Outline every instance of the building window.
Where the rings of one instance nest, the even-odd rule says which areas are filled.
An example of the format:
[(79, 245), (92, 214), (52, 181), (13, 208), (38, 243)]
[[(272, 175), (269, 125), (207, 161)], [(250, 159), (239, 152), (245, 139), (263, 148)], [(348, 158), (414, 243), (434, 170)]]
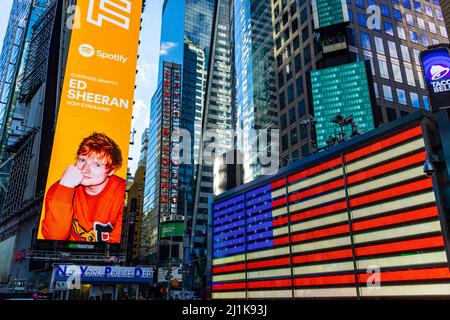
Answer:
[(304, 54), (303, 52), (304, 60), (305, 65), (311, 62), (311, 49), (309, 43), (304, 49)]
[(389, 78), (389, 74), (388, 67), (386, 61), (380, 60), (379, 61), (380, 73), (381, 77), (387, 79), (391, 79)]
[(398, 102), (403, 105), (407, 105), (406, 95), (404, 90), (400, 89), (397, 88), (397, 92)]
[(288, 136), (286, 135), (285, 134), (282, 138), (282, 147), (283, 151), (285, 151), (289, 148), (288, 141)]
[(410, 14), (405, 14), (406, 20), (408, 25), (412, 26), (416, 25), (414, 23), (414, 19), (412, 15)]
[(419, 42), (417, 33), (414, 31), (409, 31), (410, 36), (410, 40), (414, 43), (418, 44)]
[(383, 89), (384, 99), (387, 101), (393, 102), (393, 98), (392, 91), (391, 87), (386, 85), (383, 85)]
[(299, 76), (301, 77), (298, 77), (296, 81), (297, 91), (297, 96), (300, 97), (304, 92), (303, 81), (303, 77)]
[(285, 96), (284, 92), (282, 92), (279, 97), (280, 105), (280, 109), (284, 109), (286, 107)]
[(422, 13), (422, 9), (421, 4), (420, 2), (414, 0), (413, 2), (414, 6), (414, 10), (419, 13)]
[(411, 86), (416, 86), (413, 70), (411, 68), (405, 67), (405, 71), (407, 79), (408, 84)]
[(292, 33), (295, 33), (298, 29), (298, 22), (297, 18), (293, 18), (295, 19), (293, 20), (291, 25), (292, 31)]
[(428, 36), (421, 34), (421, 38), (423, 46), (428, 47), (430, 44)]
[(396, 64), (392, 64), (393, 73), (394, 77), (394, 80), (400, 83), (404, 82), (403, 81), (401, 70), (400, 66)]
[(386, 4), (381, 4), (381, 9), (382, 15), (386, 17), (390, 17), (391, 16), (389, 6), (385, 5)]
[(289, 104), (294, 101), (294, 89), (293, 84), (290, 84), (288, 87), (287, 91), (288, 99), (288, 104)]
[(349, 9), (348, 10), (348, 14), (350, 23), (354, 23), (353, 10)]
[(395, 43), (391, 41), (388, 41), (388, 45), (391, 58), (393, 58), (398, 59), (398, 55), (397, 48)]
[(371, 50), (371, 47), (370, 38), (369, 34), (365, 33), (366, 32), (361, 32), (361, 40), (363, 49), (370, 50)]
[(358, 12), (357, 14), (358, 24), (363, 27), (367, 27), (367, 19), (366, 15)]
[(394, 9), (394, 17), (396, 21), (403, 22), (402, 14), (400, 10), (396, 9)]
[(429, 28), (432, 33), (437, 34), (436, 24), (432, 22), (427, 23), (429, 24)]
[(425, 25), (425, 21), (423, 19), (419, 18), (417, 18), (419, 28), (423, 30), (427, 29), (426, 28)]
[(385, 53), (385, 51), (383, 41), (382, 39), (378, 37), (374, 37), (375, 41), (376, 48), (377, 52), (384, 55)]
[(365, 8), (365, 4), (364, 0), (356, 0), (356, 3), (355, 3), (357, 7), (361, 8)]
[(408, 9), (412, 9), (411, 8), (410, 0), (403, 0), (402, 3), (403, 1), (403, 6)]
[(301, 55), (299, 52), (295, 57), (294, 60), (295, 70), (297, 74), (301, 69), (302, 68)]
[(386, 110), (388, 121), (393, 121), (397, 119), (396, 112), (396, 110), (391, 108), (386, 108)]
[(282, 87), (284, 84), (284, 75), (283, 71), (281, 71), (278, 73), (278, 77), (279, 87)]
[(307, 157), (309, 154), (309, 146), (307, 145), (303, 145), (301, 148), (301, 153), (303, 157)]
[(299, 118), (301, 118), (305, 116), (306, 114), (306, 109), (305, 102), (306, 101), (302, 100), (298, 103), (298, 110)]
[(297, 131), (298, 130), (294, 129), (290, 131), (291, 139), (291, 146), (292, 146), (298, 143), (298, 140)]
[(291, 126), (294, 122), (295, 124), (296, 118), (296, 112), (295, 107), (294, 107), (289, 110), (289, 122)]
[(421, 105), (420, 107), (420, 102), (418, 94), (413, 92), (410, 92), (410, 94), (412, 105), (415, 108), (420, 109)]
[(408, 47), (404, 46), (406, 45), (401, 45), (401, 49), (403, 61), (411, 63), (409, 62), (411, 62), (410, 55)]
[(302, 31), (302, 39), (303, 43), (307, 41), (309, 37), (309, 26), (307, 25)]
[(394, 30), (392, 24), (388, 22), (384, 22), (385, 29), (385, 33), (389, 35), (394, 36)]
[(298, 150), (294, 150), (293, 152), (292, 150), (292, 154), (291, 157), (292, 161), (298, 161), (299, 159), (299, 152)]
[(280, 119), (281, 125), (281, 129), (285, 129), (287, 126), (287, 119), (286, 114), (283, 114), (281, 117), (281, 121)]
[(378, 100), (380, 98), (379, 94), (378, 85), (375, 81), (373, 84), (374, 92), (375, 92), (375, 96)]
[(300, 15), (301, 23), (302, 24), (306, 22), (307, 20), (307, 10), (308, 9), (304, 8), (301, 13)]
[(408, 39), (406, 37), (406, 33), (404, 28), (400, 26), (397, 26), (397, 31), (399, 38), (403, 39), (404, 40)]

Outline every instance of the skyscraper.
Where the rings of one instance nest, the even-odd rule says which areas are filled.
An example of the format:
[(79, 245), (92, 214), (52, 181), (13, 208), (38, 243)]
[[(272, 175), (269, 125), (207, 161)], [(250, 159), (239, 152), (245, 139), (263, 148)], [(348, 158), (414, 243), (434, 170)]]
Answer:
[[(429, 104), (422, 75), (418, 53), (433, 44), (448, 42), (447, 34), (438, 0), (430, 1), (422, 1), (398, 0), (385, 3), (379, 1), (347, 0), (346, 4), (349, 18), (346, 36), (349, 54), (349, 61), (369, 60), (371, 64), (376, 103), (381, 110), (383, 123), (389, 122), (412, 112), (416, 109), (429, 109)], [(307, 72), (324, 67), (324, 63), (320, 35), (314, 30), (319, 26), (314, 26), (311, 9), (311, 1), (284, 1), (274, 1), (272, 6), (274, 21), (275, 56), (277, 68), (277, 86), (278, 104), (280, 111), (281, 143), (280, 151), (284, 165), (310, 154), (311, 125), (308, 121), (313, 112), (312, 103), (308, 94), (306, 79)]]
[[(230, 29), (228, 19), (229, 2), (208, 0), (194, 1), (190, 0), (182, 1), (166, 0), (163, 5), (158, 85), (151, 102), (151, 109), (144, 200), (141, 254), (146, 262), (163, 265), (170, 261), (181, 263), (188, 261), (190, 256), (203, 255), (206, 247), (206, 233), (208, 196), (213, 192), (213, 181), (212, 166), (202, 166), (203, 133), (207, 129), (215, 129), (220, 131), (221, 137), (225, 137), (221, 130), (231, 127), (231, 94), (229, 62), (231, 58), (229, 50)], [(173, 152), (180, 148), (182, 142), (187, 143), (189, 148), (182, 149), (180, 154), (184, 160), (181, 164), (175, 164)], [(182, 235), (168, 232), (167, 226), (176, 226), (176, 230), (183, 230)], [(201, 277), (201, 267), (194, 270), (196, 279)], [(230, 144), (222, 140), (219, 149)], [(211, 41), (213, 33), (217, 41)]]
[[(234, 65), (235, 69), (236, 91), (235, 99), (237, 118), (237, 128), (242, 134), (242, 138), (238, 140), (237, 148), (243, 153), (244, 175), (244, 182), (248, 182), (266, 173), (267, 169), (258, 160), (258, 151), (265, 152), (259, 145), (258, 141), (264, 133), (259, 130), (268, 129), (278, 129), (278, 120), (275, 91), (276, 92), (273, 48), (274, 46), (270, 0), (257, 1), (253, 0), (235, 0), (234, 5)], [(279, 150), (270, 150), (274, 153)]]
[(8, 182), (7, 178), (11, 169), (11, 154), (6, 150), (7, 146), (13, 143), (24, 133), (24, 129), (20, 124), (25, 117), (24, 112), (18, 105), (17, 97), (24, 77), (25, 67), (25, 63), (28, 55), (29, 47), (32, 35), (32, 29), (47, 8), (47, 1), (42, 0), (38, 1), (24, 0), (26, 1), (19, 1), (15, 0), (11, 10), (0, 58), (0, 161), (3, 173), (0, 178), (0, 203), (3, 202), (4, 193), (6, 189)]

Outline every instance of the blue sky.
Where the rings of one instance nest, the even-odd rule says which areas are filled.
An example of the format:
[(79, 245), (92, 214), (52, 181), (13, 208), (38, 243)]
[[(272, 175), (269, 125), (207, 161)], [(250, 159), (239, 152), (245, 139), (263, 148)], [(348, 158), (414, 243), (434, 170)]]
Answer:
[[(149, 0), (147, 4), (145, 11), (143, 15), (142, 30), (140, 36), (141, 44), (139, 48), (138, 72), (136, 80), (137, 88), (135, 92), (135, 104), (133, 112), (134, 118), (132, 122), (132, 126), (136, 131), (134, 145), (130, 146), (130, 151), (129, 156), (134, 159), (127, 164), (133, 176), (140, 157), (140, 151), (141, 137), (144, 130), (149, 126), (150, 108), (150, 102), (157, 85), (158, 67), (160, 47), (160, 37), (162, 8), (164, 0)], [(4, 36), (7, 26), (10, 12), (13, 0), (1, 0), (0, 11), (0, 49), (3, 42)]]
[(13, 1), (14, 0), (1, 0), (0, 11), (0, 51), (3, 45), (4, 36), (6, 31), (10, 13)]
[(141, 136), (145, 128), (149, 127), (150, 111), (150, 102), (157, 85), (158, 68), (160, 48), (161, 17), (162, 13), (162, 8), (164, 0), (151, 0), (147, 2), (145, 11), (143, 15), (142, 30), (140, 36), (141, 43), (139, 50), (138, 72), (136, 81), (137, 87), (135, 94), (135, 104), (133, 112), (134, 116), (132, 127), (137, 131), (135, 135), (135, 144), (130, 147), (130, 156), (134, 159), (127, 164), (133, 176), (140, 158)]

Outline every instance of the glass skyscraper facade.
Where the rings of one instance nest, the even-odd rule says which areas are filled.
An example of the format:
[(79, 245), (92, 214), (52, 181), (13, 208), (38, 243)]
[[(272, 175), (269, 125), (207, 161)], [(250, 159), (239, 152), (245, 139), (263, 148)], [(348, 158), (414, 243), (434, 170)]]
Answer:
[[(207, 219), (197, 216), (194, 223), (194, 203), (200, 144), (204, 118), (204, 110), (208, 72), (215, 0), (203, 0), (199, 1), (189, 0), (184, 1), (166, 0), (163, 6), (159, 71), (159, 85), (152, 99), (144, 197), (142, 242), (141, 240), (141, 253), (149, 263), (167, 262), (170, 258), (175, 261), (182, 262), (184, 245), (183, 240), (162, 240), (160, 236), (160, 226), (162, 222), (173, 221), (185, 221), (185, 234), (188, 235), (194, 229), (194, 236), (197, 229), (204, 230)], [(191, 148), (190, 162), (180, 164), (176, 184), (178, 195), (176, 201), (176, 212), (169, 215), (162, 214), (161, 184), (163, 171), (161, 162), (163, 151), (163, 116), (165, 91), (164, 72), (164, 66), (175, 64), (181, 67), (181, 90), (180, 129), (189, 132)], [(206, 236), (192, 238), (193, 247), (205, 248), (206, 243)]]
[(0, 180), (1, 187), (0, 190), (0, 202), (2, 202), (3, 192), (8, 185), (7, 177), (11, 168), (11, 163), (7, 160), (12, 156), (5, 151), (6, 147), (16, 141), (24, 132), (21, 123), (25, 116), (25, 110), (17, 108), (19, 92), (25, 75), (25, 67), (32, 35), (33, 28), (36, 23), (43, 14), (48, 6), (47, 1), (15, 0), (13, 3), (0, 57), (0, 163), (2, 163), (2, 174)]
[(243, 154), (244, 176), (244, 182), (248, 182), (266, 173), (263, 166), (258, 161), (256, 152), (264, 150), (257, 150), (258, 139), (261, 129), (278, 129), (278, 119), (275, 95), (276, 89), (274, 68), (272, 16), (270, 0), (235, 0), (234, 5), (234, 57), (236, 88), (236, 95), (235, 99), (237, 116), (237, 128), (242, 134), (242, 138), (238, 140), (237, 146)]
[[(370, 60), (376, 103), (381, 110), (382, 122), (392, 121), (418, 109), (429, 110), (429, 102), (426, 92), (418, 54), (430, 45), (440, 43), (448, 43), (448, 36), (444, 23), (439, 0), (429, 0), (425, 1), (407, 0), (382, 1), (378, 0), (346, 0), (349, 22), (347, 29), (347, 38), (351, 61)], [(306, 72), (323, 67), (323, 57), (320, 38), (314, 27), (310, 0), (272, 0), (272, 5), (277, 75), (277, 92), (280, 115), (281, 140), (280, 151), (284, 165), (310, 154), (308, 127), (300, 125), (312, 112), (312, 104), (309, 100), (306, 79)], [(379, 20), (375, 15), (375, 11), (367, 8), (374, 6), (380, 14)]]

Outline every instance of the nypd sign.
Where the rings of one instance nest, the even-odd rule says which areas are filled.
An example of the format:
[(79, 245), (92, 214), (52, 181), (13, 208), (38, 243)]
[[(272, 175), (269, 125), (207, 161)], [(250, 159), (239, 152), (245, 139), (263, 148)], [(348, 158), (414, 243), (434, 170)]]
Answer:
[(441, 46), (422, 52), (421, 57), (423, 70), (427, 84), (428, 92), (433, 111), (436, 112), (442, 109), (450, 108), (450, 49), (445, 46)]
[(82, 282), (123, 282), (146, 283), (153, 283), (153, 268), (143, 267), (128, 267), (106, 266), (89, 266), (67, 265), (56, 265), (54, 271), (55, 281), (66, 281), (72, 278), (78, 278)]

